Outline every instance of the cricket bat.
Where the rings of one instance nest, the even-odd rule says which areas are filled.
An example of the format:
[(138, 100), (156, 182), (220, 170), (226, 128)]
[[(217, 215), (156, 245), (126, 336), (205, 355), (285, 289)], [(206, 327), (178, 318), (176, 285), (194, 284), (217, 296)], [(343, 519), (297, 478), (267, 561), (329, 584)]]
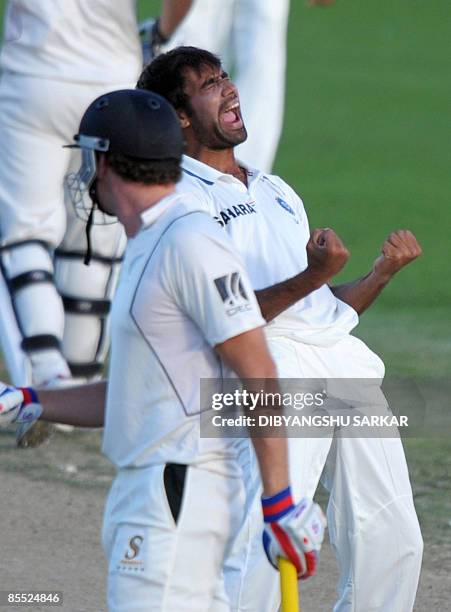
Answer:
[(295, 566), (285, 558), (279, 557), (278, 564), (280, 575), (281, 599), (281, 612), (300, 612), (299, 602), (297, 574)]

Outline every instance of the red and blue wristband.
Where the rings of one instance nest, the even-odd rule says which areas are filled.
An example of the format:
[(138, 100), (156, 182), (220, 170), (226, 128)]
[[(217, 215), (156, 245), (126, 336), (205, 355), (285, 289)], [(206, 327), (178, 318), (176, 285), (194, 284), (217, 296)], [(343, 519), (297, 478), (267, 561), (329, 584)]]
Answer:
[(290, 486), (271, 497), (262, 497), (262, 504), (264, 519), (264, 523), (270, 523), (278, 520), (284, 516), (294, 508), (294, 503)]
[(32, 403), (39, 403), (39, 400), (38, 395), (35, 389), (31, 387), (19, 387), (19, 390), (23, 392), (24, 400), (23, 404), (26, 405)]

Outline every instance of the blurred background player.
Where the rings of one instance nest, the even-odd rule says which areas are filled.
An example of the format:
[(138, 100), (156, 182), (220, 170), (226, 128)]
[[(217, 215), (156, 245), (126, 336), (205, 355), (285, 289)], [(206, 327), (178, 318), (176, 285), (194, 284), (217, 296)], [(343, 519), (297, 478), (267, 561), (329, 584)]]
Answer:
[[(149, 22), (154, 54), (158, 54), (161, 48), (166, 51), (182, 45), (191, 45), (208, 50), (220, 56), (227, 71), (232, 72), (239, 91), (243, 113), (250, 136), (247, 141), (237, 148), (237, 157), (266, 172), (271, 171), (277, 150), (283, 123), (285, 88), (286, 50), (286, 37), (289, 12), (289, 0), (193, 0), (191, 9), (172, 36), (169, 30), (182, 18), (177, 12), (177, 0), (163, 0), (159, 27)], [(331, 5), (335, 0), (310, 0), (309, 5)]]
[(101, 373), (108, 346), (107, 320), (111, 298), (116, 284), (124, 243), (123, 231), (119, 224), (93, 226), (95, 246), (90, 267), (84, 265), (83, 258), (86, 242), (84, 223), (75, 217), (71, 207), (65, 208), (63, 178), (79, 161), (79, 152), (62, 147), (71, 140), (78, 127), (82, 112), (95, 96), (117, 87), (133, 86), (141, 68), (142, 58), (134, 0), (11, 0), (7, 6), (4, 25), (4, 41), (1, 53), (0, 112), (0, 227), (1, 303), (0, 335), (10, 377), (15, 385), (66, 383), (70, 378), (91, 379)]

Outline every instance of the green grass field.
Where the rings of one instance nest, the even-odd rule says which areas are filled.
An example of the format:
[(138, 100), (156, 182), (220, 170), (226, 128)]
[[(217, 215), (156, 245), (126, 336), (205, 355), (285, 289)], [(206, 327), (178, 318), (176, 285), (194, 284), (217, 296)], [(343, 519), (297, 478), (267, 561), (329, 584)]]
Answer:
[[(450, 197), (451, 183), (449, 143), (451, 80), (449, 75), (451, 6), (450, 0), (387, 0), (371, 1), (339, 0), (330, 8), (308, 9), (304, 0), (293, 0), (289, 28), (286, 121), (275, 170), (297, 189), (304, 199), (312, 226), (330, 226), (338, 231), (351, 250), (352, 258), (339, 280), (349, 280), (368, 271), (386, 235), (394, 229), (409, 228), (417, 235), (424, 249), (424, 256), (397, 277), (372, 309), (363, 317), (357, 333), (382, 356), (390, 374), (428, 375), (437, 379), (449, 377), (451, 358), (451, 283), (449, 275), (451, 215)], [(449, 464), (450, 444), (444, 440), (439, 442), (410, 440), (407, 445), (419, 511), (426, 529), (449, 537), (451, 513)], [(141, 18), (154, 13), (160, 2), (141, 0), (139, 7)]]
[(276, 170), (289, 177), (303, 195), (313, 224), (327, 224), (337, 229), (349, 245), (353, 257), (342, 277), (348, 279), (366, 270), (371, 263), (385, 235), (395, 228), (407, 227), (416, 233), (424, 249), (424, 257), (397, 277), (371, 311), (363, 317), (359, 333), (383, 355), (389, 371), (446, 375), (451, 361), (451, 335), (448, 331), (451, 299), (451, 285), (447, 280), (451, 243), (448, 233), (451, 228), (451, 210), (448, 203), (451, 184), (448, 130), (450, 121), (451, 83), (444, 64), (451, 51), (448, 27), (451, 17), (451, 5), (444, 0), (436, 0), (432, 3), (415, 0), (368, 2), (339, 1), (328, 10), (309, 10), (293, 3), (290, 37), (286, 127)]

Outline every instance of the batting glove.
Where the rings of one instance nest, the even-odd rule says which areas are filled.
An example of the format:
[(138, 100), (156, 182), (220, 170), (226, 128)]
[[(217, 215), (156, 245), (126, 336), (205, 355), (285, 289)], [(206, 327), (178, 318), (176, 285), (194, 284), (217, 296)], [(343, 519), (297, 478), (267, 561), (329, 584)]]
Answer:
[(139, 32), (142, 44), (143, 60), (143, 65), (145, 66), (153, 60), (156, 56), (160, 54), (162, 45), (164, 45), (170, 39), (162, 34), (159, 27), (159, 18), (152, 18), (139, 23)]
[(36, 420), (40, 417), (42, 410), (36, 391), (32, 387), (22, 388), (17, 388), (0, 383), (0, 427), (4, 428), (13, 423), (17, 424), (22, 434), (33, 425)]
[(324, 536), (326, 521), (324, 514), (318, 505), (308, 498), (303, 498), (299, 504), (294, 504), (290, 486), (272, 497), (262, 498), (262, 502), (265, 525), (263, 535), (263, 545), (269, 561), (277, 570), (277, 557), (284, 557), (293, 563), (296, 568), (298, 577), (304, 579), (314, 575), (319, 559), (319, 553)]

